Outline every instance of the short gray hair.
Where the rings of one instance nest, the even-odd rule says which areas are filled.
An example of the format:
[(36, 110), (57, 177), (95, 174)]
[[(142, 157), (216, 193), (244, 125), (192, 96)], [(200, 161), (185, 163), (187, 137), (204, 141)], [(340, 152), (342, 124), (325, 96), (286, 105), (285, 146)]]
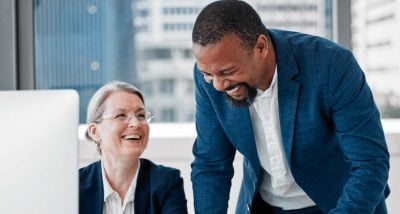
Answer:
[[(134, 94), (138, 96), (144, 104), (144, 99), (142, 94), (138, 88), (133, 85), (132, 84), (120, 81), (113, 81), (106, 84), (97, 90), (91, 98), (88, 105), (87, 112), (87, 121), (86, 119), (87, 124), (89, 124), (95, 122), (100, 119), (104, 112), (104, 109), (103, 104), (105, 101), (112, 93), (122, 91)], [(86, 132), (86, 136), (89, 140), (93, 140), (88, 134), (88, 132)]]

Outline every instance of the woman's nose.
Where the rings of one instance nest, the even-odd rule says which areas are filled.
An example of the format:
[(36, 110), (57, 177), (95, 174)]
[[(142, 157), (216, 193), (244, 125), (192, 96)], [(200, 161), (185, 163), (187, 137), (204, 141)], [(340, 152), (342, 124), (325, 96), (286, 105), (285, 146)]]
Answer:
[(139, 120), (135, 117), (137, 116), (133, 115), (129, 118), (128, 123), (129, 127), (137, 127), (139, 124)]

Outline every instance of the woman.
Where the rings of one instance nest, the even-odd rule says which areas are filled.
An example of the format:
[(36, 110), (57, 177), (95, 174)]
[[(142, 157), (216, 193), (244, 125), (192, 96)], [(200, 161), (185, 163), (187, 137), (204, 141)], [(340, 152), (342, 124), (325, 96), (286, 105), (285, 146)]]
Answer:
[(149, 136), (149, 123), (153, 116), (145, 108), (143, 96), (137, 88), (130, 84), (122, 82), (111, 82), (99, 89), (90, 100), (87, 113), (87, 137), (96, 143), (101, 160), (93, 163), (86, 167), (80, 169), (80, 202), (79, 207), (80, 214), (126, 213), (187, 213), (187, 203), (179, 170), (155, 164), (149, 160), (140, 158), (147, 145)]

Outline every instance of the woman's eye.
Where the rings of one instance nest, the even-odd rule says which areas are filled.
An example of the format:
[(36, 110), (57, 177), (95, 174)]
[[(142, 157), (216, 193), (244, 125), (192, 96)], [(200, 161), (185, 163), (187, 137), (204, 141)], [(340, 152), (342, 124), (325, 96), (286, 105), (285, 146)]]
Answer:
[(123, 120), (127, 118), (127, 115), (123, 113), (119, 113), (121, 114), (117, 114), (115, 117), (115, 119)]
[(136, 118), (142, 120), (142, 119), (146, 119), (146, 114), (142, 113), (140, 113), (136, 115)]

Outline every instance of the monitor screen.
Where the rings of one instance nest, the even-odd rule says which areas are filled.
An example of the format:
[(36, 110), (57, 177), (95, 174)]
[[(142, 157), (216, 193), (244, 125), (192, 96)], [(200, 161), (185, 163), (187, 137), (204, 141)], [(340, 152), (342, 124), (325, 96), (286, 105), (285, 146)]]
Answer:
[(2, 213), (39, 213), (43, 214), (58, 213), (78, 213), (78, 151), (79, 97), (75, 90), (33, 90), (31, 91), (0, 91), (0, 142), (1, 146), (0, 153), (0, 192), (1, 196), (0, 203), (0, 209)]

